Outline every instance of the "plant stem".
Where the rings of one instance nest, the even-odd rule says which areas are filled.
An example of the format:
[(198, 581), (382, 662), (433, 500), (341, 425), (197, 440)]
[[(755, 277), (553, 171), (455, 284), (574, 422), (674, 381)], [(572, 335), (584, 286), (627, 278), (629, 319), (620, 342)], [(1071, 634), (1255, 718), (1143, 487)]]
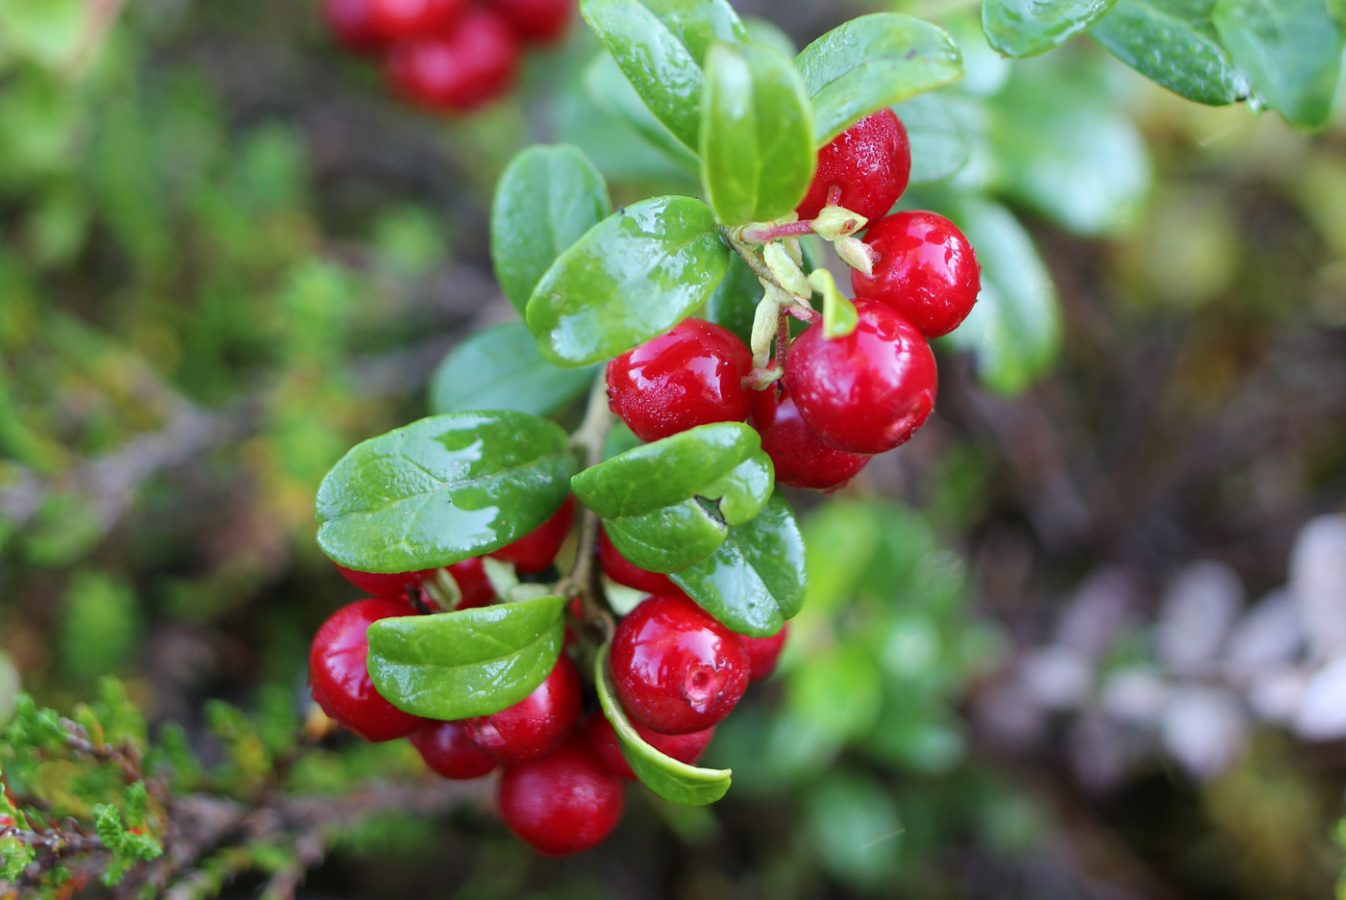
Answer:
[(761, 244), (785, 238), (805, 236), (812, 233), (812, 221), (806, 220), (777, 225), (760, 229), (746, 229), (740, 233), (743, 241)]
[[(595, 562), (597, 555), (598, 514), (584, 507), (581, 518), (576, 558), (570, 573), (557, 585), (557, 591), (569, 597), (579, 597), (583, 606), (585, 623), (598, 629), (606, 640), (614, 631), (614, 624)], [(605, 376), (600, 374), (590, 392), (584, 418), (571, 439), (571, 447), (582, 454), (584, 469), (602, 462), (604, 444), (613, 424), (613, 418), (607, 402), (607, 389)]]

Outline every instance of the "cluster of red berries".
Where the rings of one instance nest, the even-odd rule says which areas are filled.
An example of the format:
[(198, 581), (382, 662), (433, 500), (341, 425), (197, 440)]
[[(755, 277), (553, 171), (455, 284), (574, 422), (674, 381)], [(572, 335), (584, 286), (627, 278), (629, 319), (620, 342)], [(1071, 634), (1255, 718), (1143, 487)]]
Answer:
[[(430, 600), (422, 589), (440, 570), (388, 575), (339, 569), (349, 581), (374, 596), (343, 606), (321, 625), (310, 650), (309, 675), (313, 698), (329, 716), (372, 742), (408, 737), (431, 770), (449, 779), (476, 779), (501, 768), (496, 801), (505, 824), (520, 838), (546, 855), (563, 855), (587, 849), (602, 841), (618, 822), (624, 805), (624, 780), (635, 778), (621, 751), (615, 730), (600, 711), (586, 713), (580, 675), (565, 650), (549, 675), (526, 699), (495, 714), (457, 721), (431, 721), (401, 711), (378, 693), (367, 670), (367, 629), (376, 620), (424, 612)], [(599, 559), (608, 578), (650, 594), (619, 622), (611, 644), (610, 666), (617, 695), (640, 736), (660, 752), (688, 764), (698, 761), (720, 722), (741, 698), (749, 682), (771, 674), (787, 632), (762, 640), (735, 634), (703, 611), (665, 577), (633, 566), (600, 533)], [(575, 505), (569, 500), (554, 517), (530, 534), (490, 556), (512, 563), (524, 575), (550, 568), (573, 523)], [(489, 605), (496, 599), (479, 557), (447, 567), (462, 594), (457, 609)]]
[(761, 436), (764, 451), (773, 459), (777, 482), (825, 491), (845, 485), (875, 455), (904, 444), (926, 420), (935, 402), (938, 371), (927, 340), (950, 332), (969, 315), (980, 289), (979, 267), (966, 236), (946, 218), (929, 211), (905, 211), (886, 216), (907, 186), (911, 161), (907, 132), (896, 115), (886, 109), (861, 120), (820, 151), (816, 176), (797, 211), (802, 220), (815, 218), (828, 203), (850, 210), (872, 222), (862, 236), (873, 257), (872, 276), (857, 270), (851, 276), (859, 325), (847, 337), (826, 339), (821, 322), (811, 325), (784, 350), (783, 378), (763, 391), (749, 388), (752, 354), (739, 338), (717, 325), (693, 318), (610, 362), (607, 372), (610, 406), (638, 437), (649, 442), (709, 422), (750, 420)]
[(563, 37), (573, 13), (574, 0), (489, 0), (480, 4), (471, 0), (323, 0), (323, 16), (337, 42), (353, 53), (382, 58), (391, 90), (414, 105), (433, 111), (456, 113), (471, 111), (506, 92), (515, 80), (523, 45), (552, 43)]

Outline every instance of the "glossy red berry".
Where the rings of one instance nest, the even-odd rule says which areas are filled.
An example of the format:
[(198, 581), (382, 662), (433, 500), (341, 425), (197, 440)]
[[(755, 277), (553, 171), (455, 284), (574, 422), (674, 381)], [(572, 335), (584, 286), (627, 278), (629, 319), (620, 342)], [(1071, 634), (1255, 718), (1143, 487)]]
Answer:
[(911, 155), (907, 132), (898, 117), (890, 110), (884, 109), (857, 122), (819, 151), (816, 173), (807, 193), (797, 208), (800, 219), (813, 219), (827, 203), (828, 195), (834, 186), (841, 189), (839, 205), (874, 221), (886, 215), (906, 189), (910, 175)]
[(519, 36), (526, 41), (537, 43), (552, 43), (565, 35), (576, 0), (491, 0), (491, 5), (504, 17)]
[[(663, 754), (690, 765), (695, 765), (701, 758), (715, 733), (715, 727), (682, 735), (666, 735), (657, 733), (633, 723), (635, 729), (642, 739)], [(623, 778), (634, 779), (634, 774), (621, 751), (619, 739), (610, 722), (600, 713), (594, 713), (585, 725), (584, 736), (608, 769)]]
[(447, 33), (458, 21), (468, 7), (468, 0), (369, 0), (371, 20), (374, 28), (388, 43)]
[(650, 594), (671, 593), (678, 593), (680, 589), (665, 575), (640, 568), (625, 558), (607, 536), (605, 531), (600, 528), (598, 540), (600, 563), (605, 574), (615, 582)]
[(498, 761), (479, 748), (471, 739), (463, 723), (457, 721), (429, 722), (411, 735), (410, 742), (418, 751), (429, 768), (444, 778), (456, 780), (466, 780), (478, 778), (488, 774), (497, 767)]
[(575, 502), (573, 497), (567, 497), (562, 506), (546, 521), (540, 526), (511, 544), (490, 554), (494, 558), (513, 563), (520, 574), (530, 574), (543, 571), (551, 565), (570, 532), (574, 522)]
[(410, 103), (432, 111), (465, 112), (481, 106), (505, 92), (513, 82), (518, 68), (519, 47), (517, 38), (496, 12), (478, 7), (469, 10), (449, 33), (418, 38), (400, 43), (390, 53), (387, 64), (387, 76), (394, 91)]
[(399, 710), (377, 692), (367, 670), (368, 646), (366, 632), (371, 623), (381, 619), (407, 615), (411, 612), (405, 604), (388, 599), (364, 599), (341, 608), (321, 625), (312, 643), (309, 660), (309, 677), (313, 698), (329, 716), (370, 741), (384, 741), (407, 736), (424, 724), (425, 720)]
[(750, 681), (755, 682), (769, 677), (774, 671), (788, 635), (788, 623), (772, 637), (759, 638), (743, 635), (741, 639), (750, 661)]
[[(338, 572), (352, 584), (375, 596), (390, 599), (406, 599), (411, 591), (421, 588), (425, 582), (436, 577), (439, 569), (430, 569), (404, 573), (390, 574), (363, 572), (336, 565)], [(487, 577), (480, 558), (472, 558), (449, 566), (448, 570), (459, 587), (461, 600), (457, 608), (464, 609), (489, 605), (495, 598), (494, 591)]]
[(571, 731), (580, 714), (581, 690), (578, 672), (567, 656), (562, 655), (547, 678), (525, 699), (495, 714), (464, 720), (465, 727), (473, 742), (484, 751), (501, 762), (514, 765), (544, 755), (560, 744)]
[(792, 343), (785, 366), (784, 385), (806, 423), (825, 441), (838, 449), (856, 453), (881, 453), (903, 444), (922, 425), (934, 407), (937, 388), (936, 361), (925, 339), (916, 328), (878, 301), (862, 300), (855, 303), (859, 324), (849, 336), (831, 339), (824, 338), (821, 324), (812, 325)]
[(833, 490), (846, 484), (870, 461), (870, 456), (840, 451), (826, 444), (802, 419), (790, 394), (776, 385), (753, 393), (752, 424), (760, 434), (763, 450), (773, 461), (776, 483), (817, 490)]
[(868, 229), (863, 240), (879, 255), (871, 277), (857, 271), (852, 271), (852, 285), (857, 296), (880, 300), (910, 322), (929, 339), (949, 333), (965, 320), (976, 301), (980, 288), (980, 271), (973, 249), (964, 234), (945, 217), (929, 211), (904, 211), (885, 218)]
[(618, 625), (611, 646), (610, 667), (617, 694), (631, 721), (662, 734), (685, 734), (710, 728), (728, 715), (747, 688), (750, 660), (738, 637), (683, 595), (661, 595), (643, 601)]
[(506, 768), (498, 784), (497, 804), (505, 825), (517, 836), (539, 852), (549, 856), (561, 856), (579, 852), (596, 846), (611, 832), (620, 819), (624, 804), (624, 784), (620, 777), (608, 771), (592, 748), (578, 734), (552, 753), (534, 760)]
[(387, 42), (377, 26), (373, 14), (373, 0), (322, 0), (322, 15), (331, 35), (348, 51), (360, 54), (371, 54), (384, 50)]
[(666, 334), (653, 339), (614, 359), (607, 368), (607, 388), (610, 407), (642, 441), (654, 441), (706, 423), (745, 420), (748, 414), (750, 399), (742, 381), (752, 370), (752, 353), (735, 334), (722, 327), (693, 317), (682, 322)]

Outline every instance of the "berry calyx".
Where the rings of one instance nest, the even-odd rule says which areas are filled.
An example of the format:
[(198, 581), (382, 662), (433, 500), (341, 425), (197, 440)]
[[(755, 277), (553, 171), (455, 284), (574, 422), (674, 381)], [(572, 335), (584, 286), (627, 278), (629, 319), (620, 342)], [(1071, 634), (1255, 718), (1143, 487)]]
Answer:
[(462, 722), (446, 721), (442, 722), (431, 722), (423, 726), (410, 736), (410, 743), (414, 746), (430, 769), (445, 778), (455, 780), (469, 780), (487, 775), (497, 767), (498, 761), (478, 747), (472, 740)]
[(394, 91), (409, 102), (431, 111), (464, 112), (477, 108), (507, 90), (517, 73), (519, 50), (517, 38), (497, 13), (479, 6), (468, 11), (457, 26), (447, 34), (424, 36), (399, 43), (388, 56), (387, 76)]
[[(425, 583), (437, 577), (439, 569), (430, 569), (411, 572), (390, 574), (363, 572), (335, 565), (338, 572), (352, 584), (377, 597), (392, 599), (407, 599), (411, 592), (421, 589)], [(460, 600), (455, 609), (467, 609), (490, 605), (496, 597), (480, 558), (472, 558), (446, 567), (459, 588)]]
[(575, 502), (573, 496), (568, 496), (560, 508), (540, 526), (507, 546), (490, 554), (493, 558), (512, 563), (520, 574), (531, 574), (543, 571), (551, 565), (570, 532), (574, 522)]
[(367, 669), (367, 629), (374, 622), (384, 618), (404, 616), (411, 612), (404, 603), (380, 598), (370, 598), (349, 604), (338, 610), (321, 625), (311, 645), (309, 661), (309, 677), (313, 698), (328, 716), (370, 741), (380, 742), (407, 736), (424, 724), (425, 720), (398, 709), (376, 691)]
[(803, 420), (791, 395), (777, 384), (760, 391), (754, 391), (751, 422), (761, 437), (762, 449), (773, 461), (776, 482), (802, 488), (827, 491), (844, 486), (868, 463), (871, 457), (838, 450), (825, 443)]
[(560, 744), (572, 729), (580, 714), (581, 690), (578, 672), (567, 656), (562, 655), (547, 678), (525, 699), (497, 713), (464, 720), (465, 728), (471, 739), (479, 748), (500, 762), (515, 764), (542, 756)]
[(949, 333), (966, 319), (977, 299), (980, 287), (980, 270), (973, 249), (964, 234), (945, 217), (929, 211), (902, 211), (870, 226), (863, 239), (878, 256), (871, 277), (857, 271), (852, 271), (852, 286), (857, 296), (881, 301), (911, 323), (929, 339)]
[(750, 662), (750, 681), (755, 682), (769, 677), (774, 671), (788, 635), (788, 623), (772, 637), (759, 638), (743, 635), (741, 639)]
[(829, 195), (834, 187), (840, 189), (840, 198), (833, 203), (873, 221), (886, 215), (904, 192), (909, 181), (911, 162), (910, 146), (906, 130), (898, 118), (890, 109), (883, 109), (857, 122), (819, 151), (817, 170), (806, 195), (796, 209), (801, 219), (813, 219), (829, 202)]
[(598, 540), (599, 554), (601, 567), (604, 573), (615, 582), (651, 594), (676, 593), (680, 590), (666, 575), (645, 570), (632, 563), (623, 556), (612, 543), (600, 526)]
[(749, 659), (738, 637), (683, 595), (660, 595), (643, 601), (619, 623), (611, 643), (610, 668), (618, 697), (632, 722), (663, 734), (676, 735), (705, 730), (725, 718), (743, 695), (748, 683)]
[(466, 9), (468, 0), (369, 0), (369, 15), (374, 29), (386, 42), (394, 42), (447, 32), (455, 25)]
[(350, 52), (361, 54), (372, 54), (380, 52), (386, 47), (386, 40), (377, 26), (373, 16), (371, 0), (323, 0), (322, 15), (328, 29), (337, 42)]
[(571, 18), (574, 0), (491, 0), (491, 6), (499, 12), (522, 39), (529, 42), (545, 44), (555, 42), (564, 36)]
[[(701, 758), (715, 733), (714, 727), (682, 735), (670, 735), (660, 734), (633, 723), (635, 730), (645, 742), (667, 756), (690, 765), (695, 765)], [(622, 778), (636, 779), (620, 748), (620, 740), (610, 722), (600, 713), (594, 713), (586, 724), (583, 735), (609, 770)]]
[(577, 853), (597, 845), (613, 830), (620, 819), (624, 804), (624, 780), (607, 770), (593, 749), (578, 734), (551, 754), (505, 769), (497, 787), (497, 804), (504, 823), (515, 835), (546, 856), (560, 856)]
[(737, 336), (723, 327), (690, 317), (662, 336), (654, 338), (609, 362), (607, 370), (608, 405), (642, 441), (650, 442), (712, 422), (743, 421), (748, 415), (750, 399), (742, 381), (752, 370), (752, 353)]
[(933, 410), (937, 389), (937, 372), (934, 356), (921, 332), (882, 303), (869, 299), (855, 302), (859, 322), (848, 336), (826, 339), (820, 324), (812, 325), (791, 344), (782, 380), (805, 422), (828, 444), (846, 452), (871, 454), (884, 452), (907, 442)]

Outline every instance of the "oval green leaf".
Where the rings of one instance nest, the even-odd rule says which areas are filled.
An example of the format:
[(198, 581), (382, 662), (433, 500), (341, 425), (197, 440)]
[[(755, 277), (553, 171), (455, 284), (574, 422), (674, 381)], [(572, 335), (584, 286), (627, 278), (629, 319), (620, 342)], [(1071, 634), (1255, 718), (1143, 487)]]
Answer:
[(377, 691), (397, 708), (416, 715), (439, 720), (454, 720), (496, 713), (526, 698), (553, 670), (563, 645), (565, 599), (557, 595), (440, 614), (382, 619), (368, 627), (368, 669)]
[(536, 416), (508, 411), (480, 413), (454, 413), (428, 418), (363, 442), (351, 449), (325, 477), (317, 493), (318, 542), (329, 558), (346, 567), (370, 572), (393, 573), (441, 567), (503, 547), (542, 524), (564, 502), (575, 466), (562, 428)]
[(603, 110), (620, 120), (653, 147), (674, 163), (693, 172), (697, 171), (698, 163), (696, 155), (678, 140), (650, 111), (610, 55), (600, 53), (585, 69), (584, 79), (585, 87), (593, 101)]
[(583, 366), (611, 358), (673, 327), (704, 303), (727, 270), (729, 250), (720, 238), (712, 212), (699, 200), (671, 196), (650, 199), (624, 209), (598, 224), (557, 260), (538, 285), (526, 308), (526, 320), (544, 355), (561, 366)]
[(1046, 52), (1084, 30), (1108, 12), (1115, 0), (987, 0), (982, 1), (982, 25), (988, 41), (1000, 53), (1014, 57), (1032, 56)]
[(795, 61), (813, 104), (816, 146), (822, 146), (859, 119), (878, 110), (957, 81), (962, 75), (962, 61), (958, 48), (948, 34), (932, 24), (899, 13), (881, 13), (858, 17), (821, 36), (801, 52)]
[(731, 5), (723, 0), (641, 0), (681, 42), (699, 64), (703, 64), (712, 44), (719, 42), (740, 43), (748, 39), (747, 29)]
[(1247, 96), (1249, 89), (1246, 78), (1233, 62), (1220, 41), (1212, 19), (1216, 0), (1119, 0), (1110, 12), (1091, 28), (1089, 34), (1117, 58), (1146, 77), (1186, 98), (1203, 104), (1218, 105), (1233, 103)]
[(816, 167), (811, 103), (791, 59), (773, 48), (748, 44), (720, 44), (714, 45), (707, 56), (700, 143), (702, 180), (709, 203), (721, 223), (734, 225), (774, 219), (793, 210), (806, 192)]
[(738, 253), (732, 253), (726, 274), (709, 298), (701, 314), (705, 319), (728, 329), (738, 336), (746, 344), (750, 343), (751, 333), (757, 305), (763, 297), (764, 290), (756, 275)]
[(511, 322), (478, 332), (457, 346), (445, 357), (432, 378), (429, 391), (431, 411), (435, 413), (490, 410), (509, 410), (546, 416), (562, 408), (587, 389), (595, 376), (594, 368), (562, 369), (543, 359), (532, 336), (522, 322)]
[(630, 722), (617, 699), (608, 663), (609, 647), (605, 643), (596, 654), (594, 680), (601, 708), (617, 735), (622, 753), (639, 781), (662, 799), (676, 804), (699, 806), (714, 803), (723, 797), (731, 785), (732, 771), (701, 768), (683, 763), (658, 751), (643, 740)]
[(971, 152), (969, 134), (960, 119), (950, 108), (949, 97), (945, 95), (921, 95), (898, 105), (894, 110), (908, 133), (912, 158), (909, 183), (915, 185), (938, 181), (955, 175), (968, 163)]
[(775, 635), (801, 609), (805, 587), (805, 545), (797, 523), (787, 503), (777, 494), (754, 519), (731, 529), (725, 541), (710, 557), (688, 568), (673, 573), (669, 576), (685, 593), (719, 621), (736, 632), (758, 637)]
[(492, 207), (490, 228), (492, 256), (496, 276), (510, 301), (522, 313), (534, 287), (556, 258), (612, 212), (605, 180), (581, 151), (569, 145), (531, 147), (518, 154), (508, 165), (497, 184)]

